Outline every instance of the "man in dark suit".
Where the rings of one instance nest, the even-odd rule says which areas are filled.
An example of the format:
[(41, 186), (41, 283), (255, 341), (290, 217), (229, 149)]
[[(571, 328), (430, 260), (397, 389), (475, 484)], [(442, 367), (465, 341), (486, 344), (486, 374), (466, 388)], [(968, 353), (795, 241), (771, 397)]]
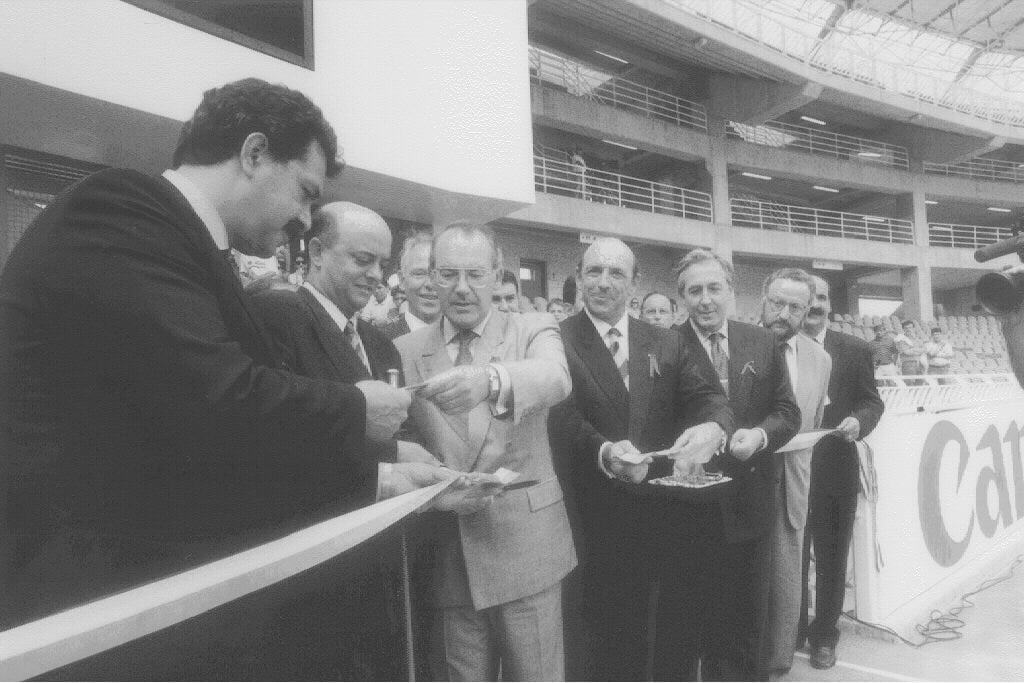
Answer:
[(440, 315), (440, 306), (438, 294), (430, 275), (430, 261), (432, 234), (425, 232), (418, 232), (405, 240), (400, 257), (400, 267), (401, 283), (407, 296), (408, 310), (386, 324), (382, 329), (384, 336), (391, 340), (435, 322)]
[[(224, 254), (230, 246), (252, 255), (272, 256), (287, 227), (303, 228), (328, 176), (339, 172), (336, 137), (317, 107), (300, 93), (251, 78), (208, 91), (193, 118), (185, 124), (170, 170), (157, 179), (120, 168), (102, 171), (72, 186), (35, 220), (12, 253), (0, 282), (0, 445), (4, 460), (6, 493), (0, 515), (8, 538), (0, 571), (0, 630), (228, 555), (349, 507), (352, 499), (372, 499), (374, 490), (390, 496), (446, 477), (422, 462), (379, 467), (365, 445), (365, 437), (390, 438), (406, 415), (409, 396), (380, 382), (345, 384), (300, 377), (283, 368)], [(93, 677), (246, 678), (267, 675), (257, 665), (259, 650), (239, 641), (251, 620), (242, 600), (213, 612), (237, 617), (199, 639), (196, 619), (157, 634), (184, 647), (173, 661), (133, 649), (70, 676)], [(311, 495), (296, 500), (285, 481), (299, 482)]]
[[(666, 573), (660, 584), (654, 671), (656, 680), (695, 679), (699, 657), (702, 680), (763, 680), (767, 677), (758, 658), (766, 599), (768, 551), (766, 542), (774, 503), (774, 452), (800, 430), (800, 411), (795, 400), (782, 350), (771, 331), (725, 318), (735, 305), (732, 264), (711, 252), (695, 248), (676, 267), (678, 290), (690, 318), (680, 331), (692, 355), (709, 359), (728, 395), (737, 426), (727, 454), (719, 458), (715, 465), (734, 480), (713, 489), (714, 495), (699, 511), (691, 506), (662, 506), (666, 514), (656, 517), (668, 539), (676, 529), (691, 527), (693, 518), (707, 519), (689, 543), (667, 543)], [(685, 580), (670, 580), (671, 572), (678, 572)]]
[[(816, 294), (804, 325), (804, 332), (822, 345), (832, 358), (832, 373), (828, 388), (829, 404), (825, 407), (822, 428), (835, 430), (818, 442), (813, 451), (810, 483), (808, 529), (803, 566), (803, 586), (807, 587), (810, 544), (813, 544), (816, 570), (815, 617), (806, 629), (806, 636), (811, 649), (811, 666), (820, 669), (829, 669), (836, 663), (835, 649), (839, 639), (838, 620), (842, 610), (845, 593), (847, 562), (858, 498), (859, 482), (859, 460), (855, 441), (870, 435), (885, 410), (875, 384), (871, 348), (864, 340), (828, 329), (828, 321), (831, 308), (828, 282), (815, 276)], [(803, 625), (807, 620), (806, 589), (801, 614)]]
[[(733, 423), (726, 399), (706, 363), (699, 369), (677, 333), (639, 321), (626, 314), (626, 302), (635, 294), (638, 272), (632, 251), (619, 239), (601, 238), (587, 249), (577, 275), (585, 310), (560, 324), (573, 384), (573, 394), (552, 413), (553, 432), (562, 432), (561, 455), (574, 498), (582, 558), (583, 607), (591, 635), (591, 676), (599, 680), (646, 680), (648, 676), (648, 609), (651, 587), (643, 539), (650, 540), (639, 488), (647, 477), (651, 458), (639, 454), (672, 447), (686, 463), (706, 462), (721, 446)], [(672, 580), (690, 581), (692, 577), (677, 575)]]

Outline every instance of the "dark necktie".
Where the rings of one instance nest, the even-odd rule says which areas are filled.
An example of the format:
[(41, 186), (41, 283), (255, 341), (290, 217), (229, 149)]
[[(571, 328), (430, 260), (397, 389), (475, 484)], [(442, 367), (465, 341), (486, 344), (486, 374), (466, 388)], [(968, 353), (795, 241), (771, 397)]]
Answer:
[(619, 341), (621, 334), (619, 330), (613, 327), (609, 329), (605, 336), (606, 338), (606, 343), (611, 354), (615, 365), (627, 389), (629, 388), (628, 363), (628, 358), (623, 347)]
[(719, 332), (714, 332), (708, 335), (710, 343), (710, 357), (714, 368), (720, 380), (723, 389), (728, 397), (729, 394), (729, 382), (728, 357), (723, 344), (724, 336)]
[(455, 360), (455, 365), (470, 365), (473, 361), (473, 357), (470, 348), (470, 344), (477, 335), (473, 330), (461, 330), (456, 336), (459, 342), (458, 351)]

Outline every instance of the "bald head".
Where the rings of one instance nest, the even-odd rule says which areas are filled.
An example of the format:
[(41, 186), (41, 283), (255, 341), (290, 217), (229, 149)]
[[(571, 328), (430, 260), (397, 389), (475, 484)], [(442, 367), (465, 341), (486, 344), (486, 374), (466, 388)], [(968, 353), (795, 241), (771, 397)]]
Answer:
[(382, 279), (390, 257), (392, 236), (388, 226), (381, 216), (366, 207), (348, 202), (335, 202), (321, 207), (314, 216), (308, 238), (310, 268), (307, 281), (334, 303), (346, 316), (351, 317), (365, 306)]
[(578, 277), (580, 289), (584, 305), (594, 317), (614, 325), (620, 320), (625, 313), (626, 302), (635, 293), (638, 273), (633, 252), (625, 243), (616, 238), (600, 238), (590, 245), (584, 254)]

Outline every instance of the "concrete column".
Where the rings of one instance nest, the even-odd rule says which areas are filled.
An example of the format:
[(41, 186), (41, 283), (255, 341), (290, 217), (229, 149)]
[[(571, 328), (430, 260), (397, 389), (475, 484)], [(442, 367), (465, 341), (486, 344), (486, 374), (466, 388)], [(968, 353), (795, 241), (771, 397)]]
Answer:
[(930, 268), (928, 258), (929, 232), (924, 190), (919, 186), (912, 192), (912, 201), (916, 267), (901, 269), (901, 280), (903, 291), (904, 309), (907, 316), (923, 322), (934, 320), (932, 286)]
[(731, 227), (732, 223), (729, 196), (728, 166), (724, 147), (726, 122), (722, 118), (710, 117), (708, 121), (710, 141), (710, 153), (704, 163), (711, 180), (711, 189), (714, 223), (716, 227), (714, 243), (710, 245), (720, 256), (731, 261), (732, 257)]

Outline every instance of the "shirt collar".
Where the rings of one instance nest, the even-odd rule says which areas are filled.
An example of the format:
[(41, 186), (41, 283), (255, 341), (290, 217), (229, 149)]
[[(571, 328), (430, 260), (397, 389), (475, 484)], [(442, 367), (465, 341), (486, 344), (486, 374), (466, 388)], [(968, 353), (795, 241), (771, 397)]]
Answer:
[[(326, 310), (331, 318), (337, 323), (340, 329), (344, 330), (348, 323), (349, 319), (337, 306), (337, 305), (321, 292), (307, 280), (301, 286), (312, 294), (317, 300)], [(353, 318), (353, 328), (357, 327), (357, 320)]]
[(224, 250), (230, 247), (226, 228), (220, 215), (216, 209), (199, 187), (179, 171), (168, 169), (163, 172), (162, 176), (180, 192), (201, 220), (219, 249)]
[[(706, 341), (710, 342), (709, 337), (710, 333), (705, 334), (695, 323), (694, 325), (692, 318), (687, 322), (692, 326), (698, 337)], [(716, 331), (722, 335), (723, 340), (727, 342), (729, 338), (728, 329), (728, 319), (724, 319), (721, 328)]]
[[(460, 329), (450, 322), (443, 314), (441, 318), (442, 331), (446, 345), (455, 342)], [(490, 318), (494, 312), (492, 308), (487, 314), (472, 330), (479, 337), (483, 335), (483, 332)]]
[(603, 320), (594, 317), (588, 308), (584, 307), (584, 311), (590, 319), (601, 338), (604, 338), (609, 330), (613, 327), (617, 329), (622, 337), (628, 338), (628, 326), (630, 317), (628, 312), (624, 312), (622, 317), (617, 323), (613, 325)]
[(407, 310), (404, 314), (405, 319), (410, 331), (414, 331), (428, 325), (429, 324)]

